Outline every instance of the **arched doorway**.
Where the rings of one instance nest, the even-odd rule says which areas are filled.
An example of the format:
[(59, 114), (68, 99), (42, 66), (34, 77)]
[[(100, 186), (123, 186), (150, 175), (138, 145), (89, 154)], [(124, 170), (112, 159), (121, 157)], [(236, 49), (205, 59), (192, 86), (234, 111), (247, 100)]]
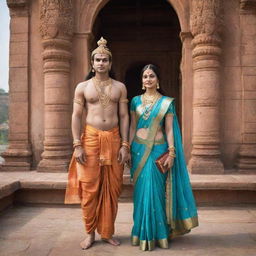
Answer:
[(140, 74), (142, 67), (146, 64), (151, 63), (157, 65), (160, 70), (161, 82), (160, 86), (164, 94), (176, 98), (176, 105), (178, 114), (180, 115), (181, 103), (180, 76), (181, 44), (179, 36), (180, 30), (180, 24), (176, 13), (170, 4), (164, 0), (110, 0), (99, 13), (93, 27), (93, 33), (95, 37), (94, 47), (97, 40), (103, 35), (108, 41), (108, 45), (112, 52), (113, 56), (113, 67), (117, 79), (125, 83), (127, 87), (129, 100), (134, 96), (142, 93), (141, 88)]

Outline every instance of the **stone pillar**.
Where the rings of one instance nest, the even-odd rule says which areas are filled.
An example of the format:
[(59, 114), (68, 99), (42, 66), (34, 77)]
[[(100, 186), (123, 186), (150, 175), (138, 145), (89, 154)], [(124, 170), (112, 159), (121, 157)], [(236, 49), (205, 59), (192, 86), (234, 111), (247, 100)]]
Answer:
[(242, 96), (242, 141), (239, 152), (238, 157), (237, 166), (240, 173), (251, 173), (256, 174), (256, 1), (250, 0), (240, 0), (240, 7), (241, 41), (241, 55), (242, 75), (242, 79), (241, 79), (243, 91)]
[(223, 173), (224, 169), (223, 165), (220, 159), (220, 123), (219, 125), (220, 117), (219, 113), (220, 67), (221, 43), (220, 30), (222, 23), (221, 8), (222, 0), (192, 0), (191, 31), (194, 37), (192, 41), (193, 75), (193, 119), (192, 142), (192, 147), (191, 158), (189, 162), (189, 168), (192, 173), (204, 174)]
[(10, 100), (9, 109), (9, 145), (6, 151), (2, 155), (6, 162), (1, 166), (1, 170), (8, 171), (26, 171), (30, 170), (31, 164), (31, 158), (32, 154), (31, 149), (31, 145), (29, 139), (29, 85), (28, 74), (29, 66), (28, 62), (29, 32), (29, 21), (28, 0), (7, 0), (11, 18), (10, 23), (10, 42), (9, 75), (9, 95), (10, 93), (9, 102)]
[(45, 103), (44, 124), (44, 151), (42, 155), (42, 159), (38, 166), (38, 171), (53, 172), (67, 172), (71, 154), (71, 117), (70, 104), (73, 97), (70, 94), (70, 69), (71, 51), (73, 27), (72, 0), (40, 0), (40, 17), (41, 25), (40, 29), (42, 37), (44, 69), (44, 99)]
[(193, 88), (191, 85), (191, 77), (193, 76), (192, 63), (192, 57), (191, 46), (192, 36), (191, 32), (186, 32), (182, 31), (180, 34), (180, 38), (182, 42), (182, 57), (180, 67), (181, 72), (182, 76), (182, 122), (182, 135), (185, 155), (187, 160), (191, 158), (192, 145), (191, 141), (192, 121), (192, 102), (191, 98), (193, 94)]
[[(73, 47), (72, 68), (72, 75), (73, 79), (72, 84), (76, 86), (78, 83), (84, 80), (91, 67), (90, 60), (91, 45), (93, 37), (92, 33), (80, 32), (81, 33), (76, 32), (78, 33), (74, 33), (73, 42)], [(73, 90), (71, 91), (72, 95), (73, 95)]]

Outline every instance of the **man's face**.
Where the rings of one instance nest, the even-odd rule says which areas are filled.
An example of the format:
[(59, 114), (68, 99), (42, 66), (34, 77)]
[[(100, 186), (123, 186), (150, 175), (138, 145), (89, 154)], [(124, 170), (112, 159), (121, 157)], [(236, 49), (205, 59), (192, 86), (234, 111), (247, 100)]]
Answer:
[(95, 72), (101, 73), (105, 73), (110, 71), (111, 67), (111, 63), (107, 54), (95, 54), (92, 63), (92, 67), (94, 68)]

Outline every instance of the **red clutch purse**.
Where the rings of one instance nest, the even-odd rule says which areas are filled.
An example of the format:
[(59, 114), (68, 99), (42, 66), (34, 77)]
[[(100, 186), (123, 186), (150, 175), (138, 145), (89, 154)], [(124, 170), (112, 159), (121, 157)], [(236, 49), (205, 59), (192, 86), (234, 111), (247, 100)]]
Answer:
[(164, 164), (169, 155), (169, 151), (168, 151), (164, 153), (157, 158), (155, 162), (160, 172), (165, 173), (169, 170), (168, 169), (165, 165), (164, 167)]

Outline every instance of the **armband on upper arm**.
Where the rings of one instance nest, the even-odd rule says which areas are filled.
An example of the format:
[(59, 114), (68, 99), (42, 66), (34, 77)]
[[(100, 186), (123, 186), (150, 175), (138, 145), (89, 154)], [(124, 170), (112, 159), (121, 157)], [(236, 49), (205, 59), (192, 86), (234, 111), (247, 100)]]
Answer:
[(74, 97), (73, 102), (78, 104), (82, 106), (84, 106), (84, 102), (83, 102), (79, 99), (75, 98)]
[(127, 98), (125, 99), (121, 99), (120, 98), (119, 103), (128, 103), (129, 101)]

